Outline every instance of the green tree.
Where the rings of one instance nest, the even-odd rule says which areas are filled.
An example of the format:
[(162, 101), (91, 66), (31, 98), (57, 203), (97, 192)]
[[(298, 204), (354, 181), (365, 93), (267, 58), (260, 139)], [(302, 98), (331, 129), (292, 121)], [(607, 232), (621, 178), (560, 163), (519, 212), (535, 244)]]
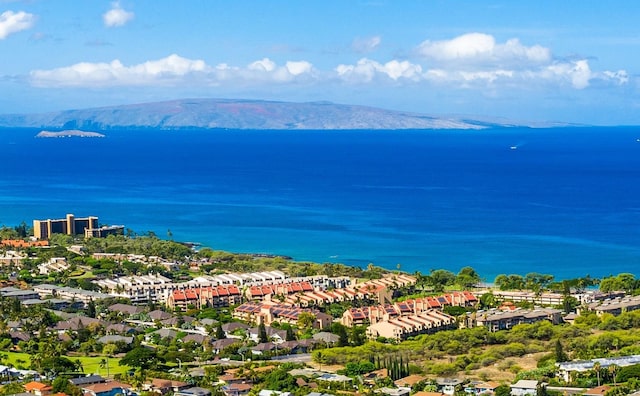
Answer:
[(110, 378), (109, 362), (108, 358), (104, 358), (100, 360), (99, 367), (102, 369), (106, 369), (106, 378)]
[(21, 393), (25, 393), (25, 389), (23, 385), (19, 383), (15, 382), (11, 382), (2, 386), (0, 389), (0, 395), (3, 396), (13, 395)]
[(593, 366), (593, 370), (595, 373), (597, 377), (597, 385), (599, 386), (601, 385), (600, 380), (601, 369), (601, 365), (599, 362), (595, 362)]
[(96, 316), (96, 305), (94, 301), (92, 299), (87, 305), (87, 316), (91, 318), (95, 318)]
[(564, 362), (565, 362), (569, 359), (564, 351), (563, 346), (560, 340), (561, 339), (556, 339), (555, 346), (555, 359), (557, 363)]
[(500, 290), (523, 290), (526, 286), (524, 278), (520, 275), (514, 274), (509, 275), (501, 274), (495, 278), (494, 283), (498, 286)]
[(269, 338), (266, 331), (266, 327), (264, 323), (260, 323), (260, 324), (258, 327), (258, 342), (261, 343), (265, 343), (269, 341)]
[(316, 316), (312, 313), (308, 312), (301, 312), (298, 316), (297, 324), (300, 329), (307, 330), (312, 328), (314, 323), (315, 323)]
[(444, 291), (445, 287), (449, 286), (454, 284), (456, 280), (456, 275), (449, 271), (441, 269), (431, 270), (429, 275), (427, 276), (428, 284), (432, 287), (435, 292), (440, 292)]
[(225, 333), (222, 327), (222, 323), (220, 322), (218, 322), (216, 327), (216, 331), (215, 335), (216, 339), (222, 339), (226, 337)]
[(147, 370), (156, 366), (158, 362), (158, 358), (156, 353), (154, 350), (147, 348), (143, 346), (139, 346), (126, 353), (124, 357), (119, 361), (119, 365), (123, 366), (136, 367), (145, 370)]
[(52, 383), (52, 388), (53, 393), (64, 393), (70, 396), (82, 396), (82, 391), (78, 387), (73, 385), (66, 377), (62, 376), (58, 376)]
[(263, 383), (264, 389), (279, 391), (294, 391), (297, 387), (295, 378), (288, 373), (284, 368), (279, 368), (272, 371), (265, 376)]
[(471, 266), (467, 266), (462, 268), (459, 272), (456, 277), (456, 283), (466, 290), (475, 286), (482, 280), (479, 275)]
[(339, 336), (339, 339), (337, 345), (339, 347), (341, 347), (349, 345), (349, 337), (345, 326), (338, 322), (334, 322), (331, 326), (331, 332)]
[(490, 292), (482, 294), (479, 299), (479, 303), (480, 309), (484, 310), (497, 307), (498, 303), (494, 294)]
[(291, 341), (295, 340), (295, 335), (293, 330), (291, 326), (288, 326), (286, 329), (286, 341)]
[(495, 396), (510, 396), (511, 394), (511, 389), (508, 385), (504, 384), (502, 384), (495, 388), (494, 392)]

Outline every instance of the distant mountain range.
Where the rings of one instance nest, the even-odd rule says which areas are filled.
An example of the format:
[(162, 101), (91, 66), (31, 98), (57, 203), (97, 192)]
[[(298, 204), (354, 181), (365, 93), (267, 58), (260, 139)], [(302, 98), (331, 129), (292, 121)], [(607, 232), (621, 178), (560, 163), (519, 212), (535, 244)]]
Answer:
[(63, 111), (37, 114), (18, 114), (0, 115), (0, 127), (17, 127), (86, 130), (97, 131), (120, 129), (249, 129), (276, 130), (395, 129), (481, 129), (491, 127), (526, 126), (530, 125), (474, 120), (461, 117), (438, 117), (406, 112), (393, 111), (370, 107), (319, 102), (297, 103), (253, 100), (199, 99), (183, 99), (170, 101)]

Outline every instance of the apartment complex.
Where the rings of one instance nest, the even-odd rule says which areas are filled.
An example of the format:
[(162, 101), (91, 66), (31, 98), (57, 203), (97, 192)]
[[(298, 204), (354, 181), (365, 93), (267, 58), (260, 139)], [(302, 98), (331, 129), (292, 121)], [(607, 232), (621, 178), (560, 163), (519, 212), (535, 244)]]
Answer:
[(64, 219), (33, 220), (34, 237), (38, 239), (49, 239), (53, 233), (72, 235), (80, 235), (85, 233), (85, 229), (93, 229), (98, 228), (98, 217), (92, 216), (81, 218), (77, 218), (72, 214), (67, 214)]
[(272, 301), (264, 301), (262, 302), (247, 302), (242, 304), (234, 309), (232, 316), (237, 319), (252, 323), (258, 324), (263, 323), (268, 326), (275, 322), (296, 325), (300, 314), (304, 312), (312, 314), (314, 317), (313, 327), (321, 329), (328, 328), (334, 319), (329, 315), (314, 309), (307, 309), (280, 304)]
[[(170, 279), (160, 275), (154, 274), (139, 276), (127, 276), (109, 279), (102, 279), (94, 281), (104, 291), (115, 297), (122, 297), (130, 299), (131, 303), (138, 304), (152, 302), (172, 305), (172, 308), (182, 308), (189, 305), (219, 306), (238, 303), (243, 296), (255, 300), (270, 299), (276, 291), (278, 296), (286, 290), (296, 291), (304, 285), (304, 290), (316, 288), (337, 287), (349, 284), (350, 280), (346, 277), (333, 278), (320, 275), (309, 277), (298, 277), (290, 278), (280, 271), (264, 271), (266, 272), (220, 274), (213, 276), (203, 275), (186, 282), (174, 282)], [(146, 263), (163, 263), (150, 257), (125, 255), (117, 255), (101, 253), (92, 255), (96, 258), (109, 258), (115, 260), (128, 260)], [(234, 290), (229, 296), (231, 300), (227, 301), (226, 290)]]
[(33, 220), (34, 237), (37, 239), (49, 239), (54, 233), (70, 235), (83, 235), (87, 238), (94, 237), (105, 237), (109, 235), (123, 234), (124, 230), (124, 226), (117, 225), (111, 226), (105, 226), (99, 227), (98, 222), (98, 217), (92, 216), (81, 218), (77, 218), (72, 214), (67, 214), (64, 219), (59, 219)]
[(617, 316), (625, 312), (632, 311), (640, 309), (640, 296), (626, 296), (621, 298), (607, 299), (600, 301), (594, 302), (588, 305), (588, 310), (594, 312), (599, 316), (600, 316), (606, 313)]
[(241, 302), (242, 295), (240, 290), (237, 285), (220, 285), (218, 286), (212, 286), (197, 288), (177, 289), (172, 291), (168, 296), (166, 306), (172, 310), (187, 310), (190, 306), (196, 309), (200, 309), (208, 307), (219, 307), (233, 305)]
[(120, 225), (114, 225), (110, 226), (104, 226), (97, 228), (85, 228), (84, 233), (85, 238), (90, 238), (94, 237), (99, 238), (104, 238), (110, 235), (124, 235), (124, 226)]
[(369, 325), (366, 331), (368, 338), (375, 339), (379, 337), (383, 337), (400, 341), (416, 335), (433, 333), (442, 330), (455, 328), (456, 324), (455, 318), (437, 309), (433, 309), (414, 314), (404, 315), (400, 315)]
[(447, 306), (460, 306), (464, 307), (473, 306), (477, 301), (474, 295), (466, 291), (457, 291), (438, 296), (417, 298), (389, 304), (369, 306), (348, 309), (343, 314), (341, 321), (342, 324), (348, 327), (363, 325), (374, 324), (380, 322), (384, 322), (404, 316), (418, 315), (424, 312), (438, 311)]
[(562, 322), (562, 311), (558, 309), (546, 308), (536, 308), (531, 310), (525, 309), (503, 310), (491, 309), (493, 310), (475, 312), (467, 315), (462, 325), (466, 327), (470, 327), (483, 326), (488, 328), (492, 333), (500, 330), (508, 330), (519, 324), (529, 324), (545, 320), (549, 321), (554, 324), (558, 324)]

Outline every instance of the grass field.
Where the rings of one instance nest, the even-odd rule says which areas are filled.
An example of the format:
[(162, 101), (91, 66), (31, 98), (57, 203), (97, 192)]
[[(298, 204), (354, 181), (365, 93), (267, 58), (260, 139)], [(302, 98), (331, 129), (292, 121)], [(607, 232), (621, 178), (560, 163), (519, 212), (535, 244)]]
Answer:
[[(99, 367), (102, 359), (108, 359), (109, 375), (111, 378), (115, 374), (124, 373), (130, 368), (126, 366), (121, 366), (118, 364), (120, 360), (119, 358), (108, 358), (101, 356), (90, 357), (84, 356), (65, 356), (73, 361), (80, 360), (86, 374), (98, 374), (107, 377), (107, 369)], [(6, 354), (7, 358), (2, 360), (2, 364), (10, 364), (17, 368), (21, 368), (28, 369), (30, 366), (30, 355), (26, 353), (14, 352), (1, 352), (2, 355)]]

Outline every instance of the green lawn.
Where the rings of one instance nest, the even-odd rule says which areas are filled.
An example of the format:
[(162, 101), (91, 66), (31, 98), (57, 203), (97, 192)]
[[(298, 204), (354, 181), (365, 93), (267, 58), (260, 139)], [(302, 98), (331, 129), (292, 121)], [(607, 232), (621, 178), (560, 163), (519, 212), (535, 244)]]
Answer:
[[(84, 369), (84, 372), (88, 374), (98, 374), (103, 376), (107, 376), (107, 368), (100, 368), (100, 361), (106, 357), (100, 356), (90, 357), (82, 356), (65, 356), (73, 361), (80, 360)], [(0, 352), (0, 356), (6, 354), (7, 358), (2, 360), (2, 364), (11, 364), (15, 367), (28, 369), (30, 365), (30, 355), (26, 353), (14, 352)], [(118, 358), (108, 358), (109, 365), (109, 376), (113, 378), (113, 374), (124, 373), (130, 368), (126, 366), (121, 366), (117, 363), (121, 360)]]

